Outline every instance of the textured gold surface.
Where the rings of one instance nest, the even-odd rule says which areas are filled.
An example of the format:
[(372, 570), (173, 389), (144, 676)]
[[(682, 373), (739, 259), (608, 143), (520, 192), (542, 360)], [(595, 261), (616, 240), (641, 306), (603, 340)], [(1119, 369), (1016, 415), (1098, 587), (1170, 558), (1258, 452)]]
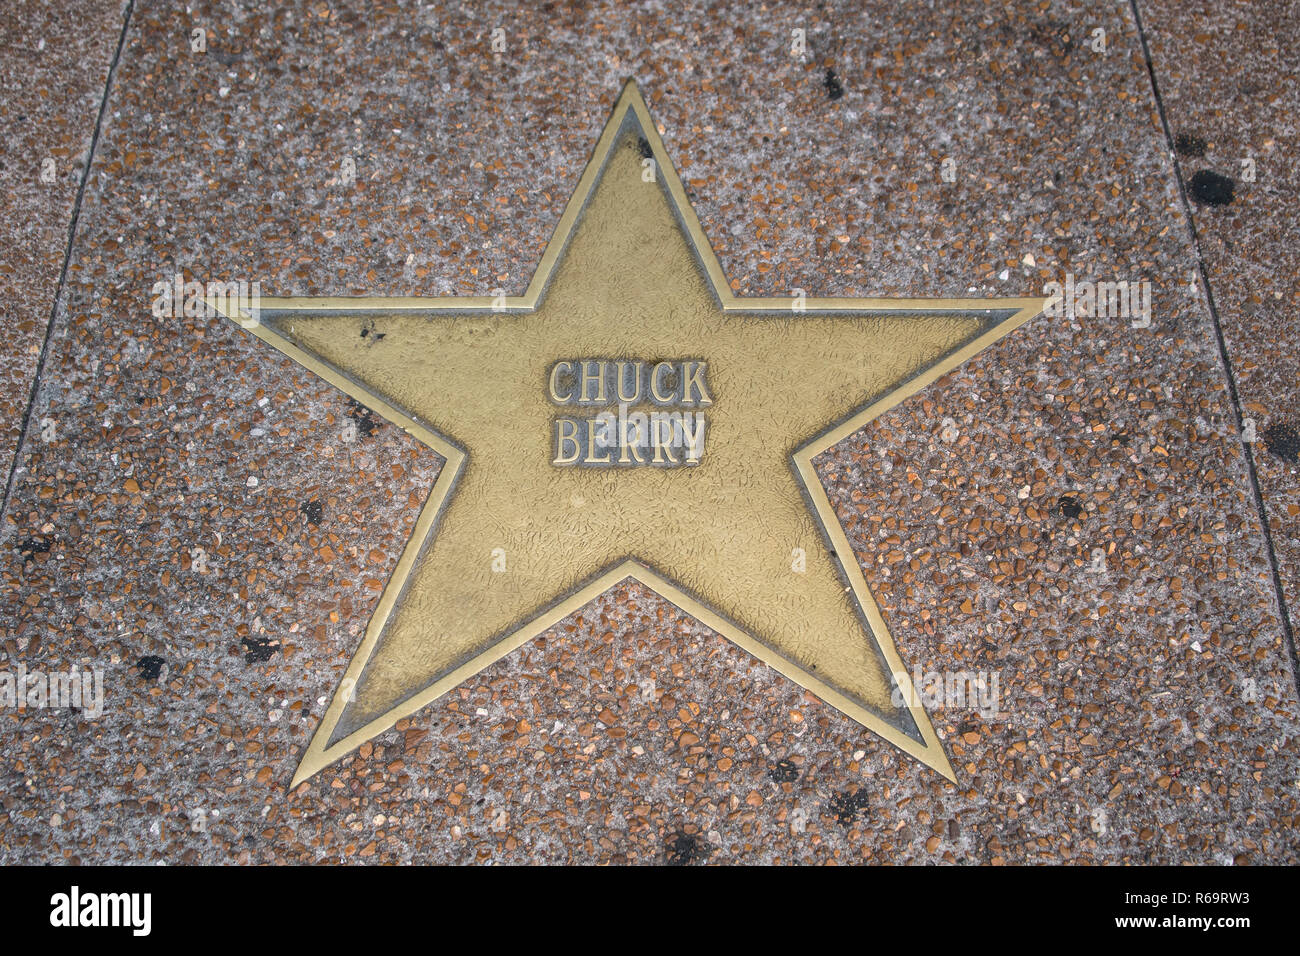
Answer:
[[(628, 83), (525, 296), (493, 303), (491, 299), (263, 299), (261, 321), (252, 331), (448, 458), (368, 628), (364, 641), (299, 767), (296, 784), (482, 669), (624, 578), (632, 576), (950, 779), (953, 772), (920, 704), (895, 706), (890, 691), (911, 683), (811, 464), (812, 457), (1041, 311), (1043, 300), (810, 300), (797, 312), (791, 299), (739, 300), (732, 297), (634, 84)], [(706, 360), (709, 392), (705, 454), (693, 468), (563, 468), (554, 466), (553, 419), (599, 411), (557, 407), (547, 396), (548, 377), (557, 360)], [(646, 153), (655, 161), (655, 178), (646, 182)]]

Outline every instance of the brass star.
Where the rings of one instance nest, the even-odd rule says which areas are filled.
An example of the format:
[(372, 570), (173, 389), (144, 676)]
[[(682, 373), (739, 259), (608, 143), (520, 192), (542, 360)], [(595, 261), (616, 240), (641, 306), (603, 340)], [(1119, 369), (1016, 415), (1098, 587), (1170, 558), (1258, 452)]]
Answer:
[[(948, 779), (955, 777), (813, 466), (813, 458), (1041, 312), (1046, 300), (738, 298), (733, 295), (634, 82), (627, 83), (523, 297), (264, 298), (256, 315), (211, 298), (210, 305), (446, 458), (360, 645), (293, 778), (293, 787), (493, 663), (621, 581), (634, 578)], [(671, 442), (674, 412), (687, 426)], [(664, 420), (637, 423), (637, 410)]]

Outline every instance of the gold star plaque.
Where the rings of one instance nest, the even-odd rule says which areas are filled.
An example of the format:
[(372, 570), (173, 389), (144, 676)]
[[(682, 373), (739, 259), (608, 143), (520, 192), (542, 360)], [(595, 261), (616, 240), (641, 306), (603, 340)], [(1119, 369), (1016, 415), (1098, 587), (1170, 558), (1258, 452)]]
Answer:
[(633, 578), (950, 780), (955, 777), (812, 464), (814, 457), (1040, 313), (1045, 300), (738, 298), (733, 295), (634, 82), (628, 81), (523, 297), (265, 298), (253, 315), (214, 298), (210, 305), (446, 458), (353, 659), (293, 778), (296, 785), (471, 677), (623, 580)]

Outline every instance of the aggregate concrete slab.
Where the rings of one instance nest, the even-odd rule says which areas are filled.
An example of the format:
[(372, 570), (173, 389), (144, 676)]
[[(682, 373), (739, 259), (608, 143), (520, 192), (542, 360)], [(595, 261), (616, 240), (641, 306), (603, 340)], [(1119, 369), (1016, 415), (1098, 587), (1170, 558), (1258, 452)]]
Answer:
[[(1049, 2), (1030, 7), (858, 4), (717, 8), (350, 5), (317, 1), (274, 8), (136, 3), (111, 91), (35, 414), (59, 423), (54, 441), (27, 436), (0, 546), (0, 637), (11, 668), (103, 667), (104, 714), (32, 709), (0, 716), (5, 861), (644, 861), (1295, 862), (1298, 763), (1296, 687), (1261, 520), (1209, 305), (1187, 289), (1198, 262), (1132, 9)], [(903, 657), (918, 674), (997, 683), (996, 700), (937, 694), (926, 703), (959, 777), (952, 786), (644, 589), (621, 585), (348, 758), (288, 791), (298, 757), (343, 672), (441, 461), (220, 318), (151, 315), (154, 283), (173, 277), (261, 281), (263, 294), (519, 294), (525, 285), (625, 77), (636, 76), (735, 291), (743, 295), (1027, 296), (1064, 280), (1150, 282), (1151, 319), (1072, 308), (1033, 323), (819, 458), (819, 472)], [(205, 29), (206, 53), (191, 52), (194, 28)]]
[(4, 321), (0, 323), (0, 461), (6, 482), (16, 453), (68, 249), (69, 231), (105, 91), (105, 85), (122, 30), (124, 5), (120, 0), (101, 0), (75, 5), (37, 0), (8, 9), (0, 26), (0, 114), (6, 134), (0, 142), (0, 243), (0, 276), (4, 291)]
[(1149, 23), (1149, 46), (1188, 207), (1192, 212), (1199, 258), (1209, 287), (1238, 396), (1243, 438), (1249, 445), (1278, 571), (1292, 622), (1300, 585), (1300, 461), (1300, 356), (1294, 346), (1299, 333), (1300, 261), (1294, 225), (1300, 212), (1300, 175), (1293, 158), (1300, 145), (1300, 39), (1300, 10), (1293, 4), (1215, 4), (1158, 2), (1139, 5)]

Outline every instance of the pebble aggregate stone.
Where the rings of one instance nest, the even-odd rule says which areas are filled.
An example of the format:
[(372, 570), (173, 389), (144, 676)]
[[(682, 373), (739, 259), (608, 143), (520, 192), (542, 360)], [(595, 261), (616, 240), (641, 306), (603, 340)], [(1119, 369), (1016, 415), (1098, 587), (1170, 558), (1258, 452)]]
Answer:
[[(0, 712), (0, 860), (7, 862), (582, 862), (663, 864), (924, 862), (1297, 863), (1300, 747), (1295, 675), (1233, 398), (1205, 294), (1188, 292), (1199, 262), (1132, 7), (1078, 3), (805, 5), (389, 3), (179, 4), (135, 0), (111, 87), (32, 418), (58, 423), (49, 440), (29, 428), (0, 535), (0, 639), (7, 668), (103, 667), (105, 713), (31, 709)], [(153, 317), (151, 288), (173, 277), (261, 280), (263, 295), (521, 294), (626, 77), (635, 76), (737, 295), (1035, 296), (1066, 275), (1151, 282), (1152, 325), (1072, 314), (1038, 319), (821, 456), (816, 465), (903, 658), (914, 671), (997, 676), (997, 705), (926, 700), (959, 779), (953, 786), (640, 586), (623, 584), (295, 789), (286, 789), (442, 464), (435, 455), (229, 323), (212, 316)], [(1208, 270), (1234, 359), (1278, 371), (1241, 379), (1242, 400), (1266, 403), (1265, 423), (1295, 410), (1288, 340), (1226, 316), (1253, 296), (1294, 322), (1295, 236), (1211, 258)], [(1219, 16), (1174, 1), (1141, 5), (1162, 85), (1168, 69), (1190, 132), (1264, 152), (1259, 128), (1203, 113), (1204, 86), (1249, 99), (1281, 89), (1287, 65), (1253, 94), (1235, 92), (1214, 51), (1265, 42), (1248, 30), (1226, 33), (1189, 59), (1188, 19)], [(1260, 120), (1279, 151), (1260, 189), (1294, 210), (1293, 119), (1278, 108)], [(1255, 453), (1284, 562), (1294, 552), (1293, 477)], [(122, 24), (114, 7), (87, 25), (94, 50), (63, 83), (100, 83)], [(1237, 224), (1201, 236), (1284, 229), (1293, 219), (1247, 190), (1227, 208)], [(25, 133), (36, 143), (85, 144), (87, 130), (51, 116)]]
[(0, 286), (4, 291), (4, 321), (0, 323), (0, 460), (6, 482), (22, 429), (68, 244), (69, 226), (122, 23), (123, 4), (115, 0), (88, 0), (74, 5), (56, 0), (30, 0), (21, 10), (0, 15), (0, 145), (0, 229), (4, 251), (0, 256)]
[[(1239, 4), (1227, 6), (1157, 2), (1144, 14), (1151, 22), (1149, 41), (1169, 125), (1194, 218), (1198, 242), (1234, 376), (1242, 417), (1252, 422), (1251, 450), (1292, 623), (1300, 596), (1300, 430), (1300, 354), (1293, 345), (1300, 336), (1300, 248), (1296, 241), (1296, 223), (1300, 215), (1300, 170), (1293, 159), (1300, 146), (1300, 9), (1296, 4)], [(1229, 185), (1217, 192), (1196, 187), (1211, 175)]]

